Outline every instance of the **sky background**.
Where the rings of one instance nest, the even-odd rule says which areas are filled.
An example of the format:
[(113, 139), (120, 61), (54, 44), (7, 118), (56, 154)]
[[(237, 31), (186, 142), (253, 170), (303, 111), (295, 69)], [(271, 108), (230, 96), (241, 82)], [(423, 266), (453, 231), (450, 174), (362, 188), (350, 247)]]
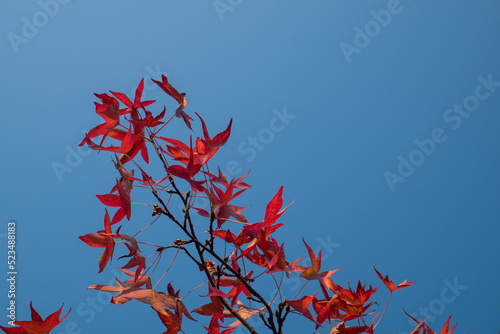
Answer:
[[(2, 119), (0, 123), (2, 150), (1, 244), (4, 274), (7, 278), (7, 222), (17, 221), (17, 261), (16, 302), (18, 319), (28, 319), (30, 300), (44, 318), (64, 304), (64, 312), (72, 306), (72, 313), (53, 333), (160, 333), (166, 330), (153, 311), (136, 300), (118, 307), (108, 303), (112, 295), (84, 289), (91, 284), (109, 284), (125, 261), (116, 259), (126, 251), (117, 246), (115, 260), (103, 273), (97, 274), (101, 249), (90, 248), (76, 237), (102, 229), (104, 208), (94, 195), (108, 193), (118, 175), (108, 154), (76, 149), (84, 133), (103, 121), (94, 111), (95, 93), (118, 91), (131, 96), (142, 77), (147, 80), (144, 98), (158, 100), (152, 111), (157, 114), (165, 104), (170, 115), (175, 111), (175, 102), (149, 81), (164, 74), (190, 100), (186, 112), (202, 114), (212, 135), (222, 131), (233, 117), (232, 137), (211, 164), (241, 174), (252, 171), (245, 181), (253, 185), (235, 204), (252, 207), (244, 212), (251, 222), (262, 221), (267, 203), (284, 184), (284, 203), (295, 202), (280, 219), (284, 225), (277, 235), (291, 261), (306, 253), (301, 237), (316, 251), (323, 247), (323, 270), (343, 268), (333, 276), (335, 283), (356, 285), (358, 280), (381, 287), (373, 297), (377, 312), (381, 312), (389, 295), (374, 271), (373, 266), (399, 284), (404, 278), (417, 283), (393, 294), (389, 308), (376, 333), (410, 333), (412, 328), (402, 308), (413, 314), (428, 309), (429, 325), (438, 332), (450, 314), (457, 333), (495, 333), (499, 329), (500, 269), (500, 184), (499, 171), (500, 115), (500, 1), (251, 1), (239, 0), (203, 1), (94, 1), (3, 1), (0, 5), (0, 32)], [(159, 288), (170, 282), (183, 296), (204, 279), (185, 258), (180, 256)], [(133, 207), (132, 220), (124, 222), (124, 230), (133, 233), (151, 221), (148, 209)], [(314, 324), (298, 316), (290, 316), (284, 333), (314, 333)], [(189, 136), (181, 120), (176, 119), (163, 135), (186, 140)], [(198, 324), (185, 319), (183, 328), (186, 333), (202, 333), (209, 319), (195, 314)], [(205, 287), (191, 293), (185, 301), (190, 311), (204, 302)], [(165, 227), (149, 235), (167, 244), (181, 235)], [(8, 285), (3, 279), (0, 289), (3, 311), (0, 323), (5, 326)], [(299, 290), (296, 279), (283, 284), (283, 293), (292, 298)], [(265, 281), (260, 286), (271, 295), (272, 285)], [(160, 263), (166, 268), (172, 259), (171, 253)], [(258, 149), (252, 146), (250, 137), (258, 138)], [(200, 125), (197, 121), (192, 129), (200, 136)], [(53, 166), (65, 166), (63, 174)]]

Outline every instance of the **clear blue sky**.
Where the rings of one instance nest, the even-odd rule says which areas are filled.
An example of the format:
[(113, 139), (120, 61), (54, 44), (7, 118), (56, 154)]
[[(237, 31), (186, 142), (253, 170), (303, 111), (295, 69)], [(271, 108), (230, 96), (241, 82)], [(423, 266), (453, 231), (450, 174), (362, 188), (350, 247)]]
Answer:
[[(285, 203), (296, 201), (281, 219), (284, 224), (279, 235), (291, 260), (306, 252), (301, 242), (302, 235), (313, 248), (325, 245), (323, 269), (343, 268), (333, 276), (337, 283), (355, 285), (358, 280), (380, 286), (372, 265), (398, 283), (405, 279), (417, 281), (414, 286), (395, 293), (378, 333), (405, 334), (412, 329), (403, 312), (429, 312), (429, 326), (439, 331), (450, 314), (459, 324), (456, 333), (495, 333), (499, 328), (500, 271), (499, 222), (500, 180), (498, 176), (500, 132), (500, 2), (491, 1), (297, 1), (116, 1), (5, 1), (0, 3), (0, 33), (2, 117), (1, 128), (2, 153), (2, 199), (0, 203), (3, 270), (7, 272), (6, 230), (9, 219), (17, 221), (17, 318), (29, 318), (29, 300), (44, 317), (64, 304), (74, 308), (67, 321), (53, 333), (161, 333), (165, 328), (149, 308), (135, 301), (119, 307), (107, 303), (110, 297), (84, 288), (95, 283), (107, 284), (113, 277), (112, 269), (97, 275), (99, 250), (89, 248), (76, 237), (102, 228), (103, 207), (94, 195), (109, 192), (116, 174), (108, 154), (74, 150), (86, 131), (102, 121), (94, 112), (94, 93), (118, 91), (131, 95), (141, 78), (165, 74), (190, 100), (187, 111), (204, 115), (212, 135), (224, 129), (232, 116), (234, 132), (216, 160), (226, 171), (230, 160), (242, 174), (251, 169), (248, 181), (253, 186), (237, 204), (253, 206), (245, 214), (255, 222), (262, 219), (266, 204), (283, 184)], [(181, 259), (166, 279), (184, 294), (199, 283), (188, 262)], [(148, 81), (145, 94), (173, 112), (175, 106), (166, 95)], [(285, 333), (313, 333), (312, 324), (291, 316)], [(149, 214), (138, 209), (124, 226), (130, 232), (142, 227)], [(374, 296), (381, 312), (388, 295), (383, 286)], [(185, 333), (202, 333), (201, 325), (185, 320)], [(0, 286), (1, 306), (8, 307), (6, 280)], [(187, 298), (190, 310), (195, 307), (196, 296), (207, 293), (198, 289)], [(294, 284), (285, 284), (284, 293), (291, 297), (298, 291)], [(54, 166), (66, 165), (66, 173), (55, 173)], [(87, 298), (97, 298), (94, 309)], [(110, 269), (125, 263), (115, 260)]]

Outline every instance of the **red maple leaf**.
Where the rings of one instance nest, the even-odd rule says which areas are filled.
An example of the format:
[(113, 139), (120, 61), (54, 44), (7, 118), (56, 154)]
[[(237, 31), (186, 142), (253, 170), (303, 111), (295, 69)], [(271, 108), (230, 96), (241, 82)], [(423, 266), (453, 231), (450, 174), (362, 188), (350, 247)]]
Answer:
[(283, 213), (288, 207), (288, 206), (282, 210), (280, 211), (281, 208), (283, 204), (282, 196), (283, 190), (283, 186), (281, 186), (279, 190), (272, 200), (267, 204), (265, 216), (263, 222), (263, 227), (265, 227), (270, 226), (276, 222), (276, 221)]
[(210, 158), (216, 153), (218, 149), (226, 143), (229, 138), (231, 130), (232, 122), (232, 117), (227, 128), (222, 132), (218, 134), (213, 138), (211, 139), (208, 132), (206, 125), (203, 119), (196, 113), (200, 120), (202, 124), (204, 139), (197, 138), (196, 143), (196, 147), (201, 165), (207, 163)]
[(274, 256), (268, 264), (268, 273), (284, 272), (289, 279), (289, 273), (302, 270), (306, 269), (303, 267), (298, 265), (298, 263), (302, 258), (302, 256), (290, 264), (285, 259), (284, 248), (283, 250), (283, 243), (279, 250)]
[[(227, 287), (232, 286), (232, 288), (227, 294), (230, 298), (232, 295), (231, 306), (232, 307), (235, 305), (238, 298), (239, 294), (243, 292), (247, 297), (251, 297), (251, 295), (242, 281), (238, 279), (229, 277), (222, 277), (217, 280), (220, 287)], [(244, 279), (250, 279), (254, 271), (249, 271), (244, 277)]]
[(335, 318), (340, 318), (339, 312), (336, 306), (338, 300), (336, 296), (330, 298), (325, 300), (321, 300), (313, 299), (313, 308), (317, 314), (316, 323), (316, 329), (320, 327), (322, 323), (328, 319)]
[(129, 108), (121, 114), (127, 114), (131, 112), (132, 110), (136, 110), (142, 108), (143, 108), (155, 102), (156, 101), (145, 101), (141, 102), (141, 97), (143, 92), (144, 86), (144, 79), (142, 79), (136, 90), (134, 102), (133, 104), (131, 101), (125, 94), (117, 92), (110, 91), (113, 95), (125, 105)]
[(312, 280), (316, 279), (325, 287), (333, 291), (335, 289), (335, 285), (329, 277), (339, 270), (340, 268), (322, 273), (318, 273), (321, 268), (321, 250), (319, 253), (317, 258), (313, 251), (307, 244), (303, 238), (303, 241), (307, 248), (311, 261), (311, 266), (305, 269), (306, 270), (299, 275), (308, 280)]
[(450, 330), (449, 327), (449, 321), (450, 321), (452, 316), (450, 316), (447, 320), (445, 324), (442, 329), (440, 334), (452, 334), (456, 327), (458, 323), (456, 323)]
[(201, 185), (206, 181), (199, 181), (193, 180), (193, 177), (200, 171), (201, 165), (195, 164), (193, 156), (193, 151), (194, 150), (190, 149), (189, 161), (186, 167), (179, 165), (173, 165), (167, 168), (167, 172), (172, 175), (180, 178), (184, 179), (190, 183), (191, 187), (194, 192), (198, 193), (202, 192), (205, 188)]
[[(426, 319), (420, 322), (410, 315), (404, 310), (405, 314), (418, 324), (413, 330), (410, 334), (419, 334), (421, 329), (423, 330), (423, 334), (436, 334), (436, 332), (431, 329), (425, 322)], [(450, 316), (447, 320), (440, 333), (441, 334), (452, 334), (456, 327), (458, 323), (456, 323), (450, 330), (449, 327), (449, 320), (450, 322), (452, 316)]]
[(371, 285), (367, 289), (365, 284), (363, 286), (359, 280), (356, 291), (353, 291), (349, 285), (348, 289), (345, 289), (339, 285), (335, 285), (335, 292), (339, 301), (337, 304), (337, 308), (347, 313), (346, 315), (343, 315), (342, 319), (346, 321), (354, 319), (364, 315), (363, 313), (370, 307), (374, 304), (373, 302), (366, 305), (365, 304), (377, 290), (378, 288), (373, 289)]
[(48, 333), (59, 324), (67, 317), (71, 310), (71, 307), (66, 315), (61, 318), (60, 317), (61, 312), (64, 305), (57, 311), (51, 314), (44, 320), (42, 318), (35, 310), (32, 306), (32, 302), (30, 302), (31, 314), (31, 321), (20, 321), (14, 320), (15, 324), (19, 325), (21, 327), (8, 327), (8, 328), (0, 326), (3, 331), (8, 334), (41, 334)]
[[(241, 181), (248, 175), (248, 173), (237, 179), (233, 179), (228, 183), (226, 176), (219, 170), (219, 175), (217, 176), (210, 173), (204, 173), (211, 177), (211, 188), (206, 190), (205, 192), (211, 203), (211, 209), (217, 219), (218, 227), (217, 225), (218, 230), (229, 217), (233, 217), (241, 223), (248, 223), (241, 211), (247, 208), (245, 207), (236, 206), (228, 203), (240, 195), (251, 186)], [(212, 184), (214, 183), (219, 183), (227, 189), (225, 191)], [(206, 213), (198, 211), (200, 215), (204, 215)], [(241, 190), (234, 192), (236, 188)]]
[(115, 213), (111, 222), (111, 225), (115, 224), (122, 220), (126, 216), (128, 220), (130, 220), (131, 212), (131, 206), (130, 189), (126, 189), (122, 183), (118, 179), (115, 187), (119, 194), (113, 194), (95, 195), (104, 205), (111, 207), (117, 207), (121, 208)]
[(151, 80), (154, 82), (163, 90), (169, 95), (175, 99), (179, 104), (177, 108), (175, 113), (176, 117), (182, 118), (189, 129), (192, 129), (190, 122), (193, 119), (182, 110), (187, 106), (188, 101), (185, 97), (185, 93), (179, 93), (168, 81), (167, 77), (162, 74), (162, 82), (157, 81), (153, 79)]
[(161, 120), (165, 115), (166, 110), (165, 106), (163, 110), (158, 116), (154, 117), (153, 117), (151, 112), (147, 110), (144, 110), (145, 114), (145, 118), (140, 118), (138, 114), (139, 113), (133, 113), (133, 118), (131, 119), (131, 123), (132, 123), (136, 126), (144, 128), (144, 127), (153, 128), (161, 124), (165, 124)]
[(165, 334), (175, 334), (181, 331), (181, 320), (178, 315), (173, 313), (167, 309), (163, 309), (166, 314), (166, 315), (161, 313), (157, 311), (157, 313), (160, 319), (167, 329), (167, 331), (162, 333)]
[(395, 286), (394, 282), (390, 280), (389, 279), (387, 274), (384, 278), (378, 271), (377, 271), (375, 267), (374, 268), (377, 274), (382, 281), (385, 285), (390, 291), (391, 292), (410, 286), (415, 283), (415, 281), (411, 282), (407, 282), (407, 280), (405, 280), (397, 286)]
[[(120, 269), (132, 278), (122, 282), (115, 278), (115, 280), (119, 286), (115, 286), (96, 284), (88, 287), (87, 289), (94, 289), (109, 292), (118, 292), (118, 294), (113, 296), (110, 302), (116, 305), (120, 305), (126, 303), (131, 300), (134, 299), (138, 300), (144, 303), (150, 304), (154, 310), (166, 316), (170, 315), (165, 308), (173, 306), (172, 298), (168, 295), (162, 292), (158, 292), (152, 288), (150, 277), (143, 272), (140, 275), (139, 279), (135, 281), (135, 273), (129, 270)], [(140, 287), (146, 285), (145, 289)]]
[(129, 131), (125, 131), (122, 129), (113, 129), (108, 132), (108, 135), (113, 138), (117, 139), (122, 142), (119, 147), (111, 145), (109, 147), (105, 147), (100, 144), (99, 145), (93, 142), (88, 134), (86, 134), (84, 139), (79, 146), (83, 146), (83, 143), (87, 143), (88, 147), (93, 150), (102, 151), (108, 151), (118, 153), (126, 154), (128, 155), (134, 147), (134, 145), (137, 139), (130, 126)]
[(206, 316), (213, 316), (222, 317), (224, 309), (224, 307), (222, 303), (218, 297), (226, 298), (230, 296), (228, 296), (219, 290), (209, 285), (209, 294), (206, 296), (210, 296), (211, 302), (203, 305), (191, 311)]
[(89, 131), (84, 140), (78, 145), (81, 146), (89, 139), (102, 135), (103, 137), (101, 141), (101, 145), (104, 140), (110, 131), (116, 127), (119, 123), (119, 102), (114, 98), (106, 94), (93, 94), (96, 96), (104, 103), (100, 104), (95, 101), (96, 109), (96, 113), (104, 119), (105, 123), (98, 125)]
[(112, 233), (109, 215), (106, 208), (104, 220), (104, 230), (96, 232), (98, 234), (92, 233), (83, 236), (79, 236), (80, 239), (92, 247), (96, 247), (105, 248), (99, 260), (99, 273), (103, 271), (107, 264), (108, 260), (112, 259), (115, 243), (113, 238)]
[(223, 224), (227, 220), (231, 217), (233, 217), (240, 222), (247, 223), (247, 220), (241, 212), (243, 210), (248, 208), (246, 207), (242, 207), (230, 204), (228, 203), (239, 194), (233, 196), (232, 191), (232, 187), (228, 188), (225, 192), (213, 185), (211, 190), (204, 190), (211, 203), (212, 208), (211, 208), (217, 220), (217, 228), (219, 229)]
[(142, 180), (137, 178), (134, 178), (133, 175), (131, 177), (127, 177), (128, 180), (133, 180), (138, 181), (144, 186), (152, 187), (156, 187), (157, 186), (169, 178), (167, 176), (162, 179), (158, 181), (154, 181), (152, 177), (145, 172), (139, 165), (138, 167), (141, 172), (142, 176)]
[(125, 244), (129, 250), (129, 254), (121, 256), (119, 259), (128, 257), (132, 257), (126, 265), (121, 268), (123, 269), (129, 269), (137, 266), (135, 276), (135, 281), (137, 281), (142, 270), (146, 268), (146, 264), (144, 256), (140, 252), (136, 239), (132, 237), (119, 233), (120, 227), (115, 234), (120, 238), (129, 242)]
[[(253, 239), (251, 242), (240, 256), (244, 256), (254, 263), (260, 266), (268, 267), (268, 262), (272, 260), (280, 250), (280, 248), (275, 240), (270, 235), (276, 231), (283, 224), (275, 224), (277, 220), (288, 207), (280, 210), (283, 203), (282, 198), (283, 185), (266, 207), (266, 213), (263, 222), (247, 225), (243, 229), (246, 234)], [(280, 260), (279, 264), (283, 264), (283, 258), (277, 258), (276, 261)], [(258, 254), (256, 248), (259, 248), (264, 254)]]
[(316, 323), (316, 321), (308, 309), (312, 301), (316, 299), (317, 294), (309, 296), (305, 296), (297, 300), (287, 301), (285, 302), (289, 305), (304, 316), (312, 321)]
[(212, 317), (208, 328), (203, 326), (207, 332), (207, 334), (228, 334), (234, 331), (235, 329), (236, 328), (232, 328), (224, 330), (221, 333), (221, 327), (219, 323), (219, 319), (217, 316), (213, 316), (215, 317)]
[(364, 333), (370, 328), (367, 326), (345, 326), (344, 322), (340, 322), (337, 326), (333, 327), (330, 333), (331, 334), (357, 334)]
[[(226, 242), (234, 244), (237, 248), (238, 248), (247, 243), (251, 242), (253, 238), (252, 238), (246, 234), (243, 229), (237, 236), (236, 236), (228, 230), (216, 230), (218, 231), (213, 231), (213, 235), (222, 239)], [(208, 217), (210, 216), (209, 214)]]
[[(251, 187), (251, 186), (246, 183), (241, 181), (251, 172), (249, 170), (246, 174), (236, 179), (233, 178), (229, 184), (226, 177), (220, 170), (220, 168), (218, 168), (218, 176), (209, 173), (207, 174), (211, 177), (211, 181), (215, 183), (219, 183), (220, 184), (226, 188), (245, 189), (247, 189)], [(231, 198), (233, 198), (237, 196), (242, 192), (240, 191)]]

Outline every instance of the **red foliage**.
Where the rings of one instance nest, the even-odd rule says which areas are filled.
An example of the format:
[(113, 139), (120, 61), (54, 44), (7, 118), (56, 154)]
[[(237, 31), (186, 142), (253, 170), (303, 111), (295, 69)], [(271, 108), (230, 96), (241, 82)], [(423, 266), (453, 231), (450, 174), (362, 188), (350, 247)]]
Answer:
[[(238, 326), (245, 326), (250, 333), (257, 333), (246, 319), (257, 315), (270, 333), (281, 334), (284, 321), (290, 313), (302, 316), (314, 323), (316, 329), (327, 325), (332, 333), (358, 334), (373, 333), (376, 328), (372, 297), (377, 290), (370, 285), (358, 283), (355, 290), (350, 287), (344, 288), (331, 278), (341, 268), (322, 271), (321, 250), (317, 255), (303, 239), (311, 264), (307, 268), (299, 264), (302, 257), (290, 262), (286, 256), (284, 245), (275, 239), (275, 232), (284, 224), (277, 222), (289, 206), (283, 208), (283, 185), (268, 203), (262, 221), (251, 224), (241, 212), (248, 207), (233, 204), (251, 186), (242, 181), (248, 174), (228, 180), (227, 176), (218, 169), (218, 176), (211, 173), (207, 162), (227, 143), (231, 133), (232, 118), (225, 130), (211, 138), (205, 121), (198, 115), (204, 137), (193, 140), (190, 134), (189, 143), (178, 139), (163, 137), (158, 134), (172, 119), (164, 122), (166, 107), (156, 116), (146, 108), (156, 101), (141, 101), (144, 83), (141, 79), (133, 101), (120, 92), (110, 92), (114, 97), (104, 94), (96, 94), (103, 104), (96, 103), (96, 113), (106, 121), (89, 131), (80, 145), (86, 144), (93, 150), (120, 153), (121, 157), (115, 156), (115, 163), (119, 176), (109, 193), (96, 196), (107, 207), (118, 208), (111, 220), (106, 207), (104, 220), (104, 230), (78, 237), (88, 245), (105, 249), (99, 260), (99, 273), (112, 260), (117, 242), (125, 244), (128, 252), (120, 257), (130, 259), (120, 269), (131, 277), (123, 282), (116, 280), (117, 285), (93, 285), (87, 288), (118, 293), (111, 298), (111, 303), (122, 304), (134, 299), (150, 305), (170, 334), (182, 332), (183, 317), (194, 320), (177, 292), (168, 284), (166, 293), (157, 288), (165, 273), (153, 287), (151, 276), (158, 267), (157, 262), (164, 252), (176, 251), (174, 261), (179, 253), (204, 272), (209, 292), (200, 306), (190, 312), (211, 317), (208, 328), (203, 326), (207, 333), (230, 333)], [(126, 218), (131, 221), (132, 211), (131, 193), (143, 189), (152, 193), (152, 221), (132, 236), (121, 233), (121, 225), (113, 232), (112, 226)], [(138, 240), (138, 234), (151, 226), (162, 217), (179, 228), (185, 237), (163, 245), (155, 245)], [(61, 309), (44, 320), (32, 309), (32, 321), (15, 321), (20, 327), (9, 328), (1, 327), (6, 333), (47, 333), (67, 317), (59, 318)], [(192, 131), (191, 119), (184, 110), (188, 102), (184, 93), (179, 93), (163, 75), (161, 81), (152, 80), (179, 104), (173, 116), (181, 118), (188, 129)], [(304, 283), (315, 282), (316, 292), (293, 297), (281, 295), (281, 281), (291, 275), (302, 278)], [(144, 163), (149, 164), (148, 146), (156, 154), (166, 175), (153, 179), (143, 166), (139, 166), (136, 156), (140, 151)], [(266, 300), (254, 287), (255, 280), (266, 280), (279, 291), (272, 300)], [(415, 283), (405, 281), (396, 286), (387, 276), (383, 277), (375, 268), (376, 273), (391, 293)], [(425, 322), (411, 318), (418, 323), (413, 333), (434, 333)], [(182, 214), (171, 210), (169, 204), (172, 197), (179, 199), (184, 207)], [(181, 178), (190, 184), (190, 191), (181, 191), (177, 183)], [(152, 256), (144, 256), (138, 245), (153, 248)], [(197, 198), (205, 198), (210, 207), (195, 207)], [(451, 334), (457, 325), (449, 329), (449, 318), (440, 333)], [(139, 168), (142, 179), (135, 178), (133, 169), (126, 170), (125, 165)], [(199, 237), (201, 223), (193, 219), (207, 222), (204, 228), (207, 238)], [(108, 137), (118, 141), (120, 145), (102, 146)], [(225, 318), (237, 318), (231, 324), (224, 326)], [(198, 215), (191, 217), (191, 209), (195, 209)], [(92, 139), (102, 136), (98, 145)], [(371, 325), (367, 326), (366, 318), (371, 316)], [(135, 188), (133, 181), (140, 183)], [(279, 283), (275, 275), (281, 276)], [(120, 109), (120, 101), (125, 107)]]

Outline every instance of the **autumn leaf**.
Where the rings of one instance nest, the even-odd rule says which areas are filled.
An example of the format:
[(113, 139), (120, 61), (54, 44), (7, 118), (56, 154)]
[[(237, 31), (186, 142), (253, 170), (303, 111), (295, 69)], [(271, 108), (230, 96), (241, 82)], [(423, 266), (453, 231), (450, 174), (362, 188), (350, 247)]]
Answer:
[(80, 239), (87, 244), (92, 247), (96, 247), (105, 248), (99, 260), (99, 273), (103, 271), (106, 266), (108, 261), (112, 259), (115, 243), (113, 238), (112, 233), (109, 215), (106, 208), (105, 212), (104, 223), (104, 230), (96, 233), (98, 234), (92, 233), (83, 236), (79, 236)]
[(377, 271), (375, 267), (374, 268), (377, 274), (382, 281), (385, 285), (390, 291), (391, 292), (393, 292), (399, 289), (401, 289), (410, 286), (415, 283), (415, 281), (411, 282), (407, 282), (407, 280), (405, 280), (397, 286), (395, 286), (394, 282), (390, 280), (389, 279), (387, 274), (384, 278), (378, 271)]
[(217, 220), (217, 229), (221, 228), (222, 225), (231, 217), (242, 223), (247, 223), (247, 220), (241, 212), (243, 210), (248, 208), (246, 207), (242, 207), (230, 204), (229, 203), (232, 199), (236, 197), (239, 193), (233, 195), (233, 191), (232, 187), (228, 188), (225, 192), (218, 188), (214, 184), (210, 190), (204, 190), (211, 204), (211, 208)]
[(450, 321), (452, 316), (450, 316), (447, 320), (440, 333), (441, 334), (452, 334), (456, 327), (458, 323), (456, 323), (450, 330), (449, 327), (449, 321)]
[(121, 257), (120, 258), (133, 256), (132, 257), (126, 265), (121, 268), (124, 269), (129, 269), (137, 266), (136, 270), (135, 279), (136, 280), (138, 279), (141, 271), (146, 268), (146, 264), (144, 256), (138, 252), (138, 249), (134, 249), (134, 247), (127, 243), (125, 244), (129, 250), (129, 254)]
[(125, 94), (117, 92), (110, 91), (116, 98), (129, 108), (129, 110), (125, 111), (124, 114), (127, 114), (131, 112), (131, 110), (135, 109), (136, 110), (147, 106), (155, 102), (156, 101), (145, 101), (141, 102), (141, 97), (143, 92), (144, 86), (144, 79), (142, 79), (136, 90), (134, 102), (133, 104), (128, 97)]
[(358, 318), (361, 316), (365, 315), (364, 312), (375, 303), (373, 302), (366, 304), (371, 297), (377, 290), (378, 288), (373, 289), (371, 285), (368, 284), (368, 288), (364, 285), (361, 284), (361, 281), (359, 281), (355, 292), (353, 291), (349, 285), (348, 289), (345, 289), (339, 285), (335, 285), (335, 292), (337, 296), (338, 302), (336, 307), (347, 313), (343, 316), (343, 320), (347, 321)]
[(271, 225), (275, 223), (278, 218), (279, 218), (286, 209), (286, 207), (284, 210), (280, 211), (281, 208), (283, 204), (282, 196), (283, 190), (283, 186), (281, 186), (279, 190), (272, 200), (267, 204), (265, 216), (263, 222), (263, 226), (266, 227)]
[[(237, 304), (237, 308), (234, 309), (238, 314), (241, 318), (245, 320), (265, 310), (266, 308), (265, 306), (259, 309), (253, 309), (243, 304), (242, 302), (238, 301)], [(242, 324), (239, 320), (236, 320), (236, 321), (230, 324), (229, 327), (236, 327)], [(224, 310), (224, 317), (230, 318), (234, 317), (228, 310)]]
[(247, 235), (243, 230), (241, 234), (241, 232), (236, 236), (228, 230), (215, 230), (217, 231), (213, 231), (213, 235), (220, 238), (224, 240), (225, 242), (234, 244), (237, 248), (241, 247), (243, 245), (252, 241), (252, 238)]
[[(404, 310), (403, 310), (405, 314), (418, 324), (413, 330), (410, 334), (418, 334), (420, 333), (420, 329), (423, 329), (423, 334), (436, 334), (436, 332), (431, 329), (425, 322), (426, 318), (420, 322), (413, 317)], [(458, 323), (456, 323), (450, 330), (449, 327), (449, 320), (450, 322), (452, 316), (450, 316), (447, 320), (440, 333), (441, 334), (452, 334), (456, 327)]]
[(167, 309), (163, 309), (166, 314), (166, 315), (157, 311), (157, 313), (160, 319), (167, 329), (167, 331), (162, 333), (165, 334), (175, 334), (181, 331), (181, 322), (177, 314), (172, 313), (172, 312)]
[[(113, 296), (110, 302), (116, 305), (120, 305), (126, 303), (131, 300), (135, 299), (144, 303), (150, 304), (154, 310), (166, 316), (170, 315), (165, 311), (165, 307), (172, 306), (171, 299), (165, 294), (157, 291), (151, 288), (150, 277), (141, 272), (140, 279), (135, 280), (135, 273), (121, 269), (126, 273), (134, 277), (124, 282), (115, 279), (118, 285), (114, 286), (97, 284), (89, 286), (87, 289), (94, 289), (109, 292), (118, 292), (118, 294)], [(140, 288), (146, 283), (146, 289)]]
[(356, 334), (365, 333), (365, 331), (370, 328), (367, 326), (345, 326), (344, 322), (340, 322), (337, 326), (334, 326), (330, 332), (330, 334)]
[(287, 301), (285, 302), (298, 312), (300, 313), (307, 318), (316, 323), (316, 321), (308, 309), (312, 301), (316, 299), (317, 294), (309, 296), (305, 296), (297, 300)]
[[(130, 191), (133, 187), (134, 174), (134, 170), (132, 170), (128, 171), (124, 166), (122, 162), (118, 159), (117, 155), (115, 153), (115, 167), (119, 172), (121, 176), (120, 180), (119, 181), (127, 191)], [(119, 190), (118, 189), (116, 185), (112, 188), (111, 193), (112, 193)]]
[[(211, 302), (207, 304), (205, 304), (193, 310), (192, 311), (192, 312), (207, 316), (213, 316), (215, 315), (222, 316), (224, 309), (224, 307), (222, 303), (217, 296), (220, 291), (214, 288), (209, 286), (209, 293), (210, 294), (206, 295), (210, 297)], [(226, 296), (223, 292), (221, 296)]]
[(30, 302), (31, 314), (32, 321), (20, 321), (14, 320), (15, 324), (21, 327), (8, 327), (8, 328), (0, 326), (3, 331), (8, 334), (41, 334), (48, 333), (54, 328), (62, 322), (67, 317), (71, 310), (71, 307), (66, 315), (61, 318), (60, 317), (61, 312), (64, 305), (57, 311), (51, 314), (44, 320), (42, 318), (36, 311), (32, 306), (32, 302)]
[(221, 333), (221, 327), (219, 323), (219, 317), (215, 316), (211, 318), (211, 320), (208, 328), (203, 326), (207, 332), (207, 334), (228, 334), (234, 331), (235, 329), (236, 328), (232, 328), (224, 330)]
[(303, 238), (303, 241), (307, 248), (311, 261), (311, 266), (305, 269), (300, 275), (302, 277), (308, 280), (312, 280), (316, 279), (324, 286), (329, 289), (333, 291), (335, 289), (335, 285), (329, 277), (331, 276), (341, 268), (321, 273), (318, 272), (321, 268), (321, 250), (319, 253), (317, 258), (313, 251), (307, 244)]
[(158, 181), (154, 181), (152, 177), (145, 172), (140, 166), (138, 166), (141, 172), (142, 176), (142, 180), (134, 177), (128, 177), (128, 180), (132, 181), (133, 180), (140, 182), (143, 186), (153, 187), (157, 186), (169, 178), (166, 176), (162, 179)]
[(166, 108), (164, 107), (163, 111), (158, 115), (155, 118), (149, 110), (144, 110), (145, 116), (144, 118), (139, 118), (137, 113), (133, 113), (135, 117), (131, 119), (131, 123), (139, 127), (145, 127), (152, 128), (165, 123), (160, 120), (165, 116)]
[(216, 153), (218, 149), (226, 143), (229, 138), (231, 130), (232, 123), (232, 119), (231, 119), (227, 128), (222, 132), (218, 134), (213, 138), (211, 139), (208, 132), (206, 125), (203, 119), (196, 113), (200, 120), (202, 124), (204, 139), (197, 139), (196, 143), (196, 147), (199, 158), (201, 164), (206, 164), (211, 157)]
[(80, 146), (87, 142), (87, 139), (91, 139), (98, 136), (102, 135), (103, 137), (101, 141), (101, 145), (104, 140), (110, 131), (116, 127), (119, 123), (119, 102), (114, 98), (106, 94), (93, 94), (101, 100), (102, 104), (95, 102), (96, 108), (96, 113), (104, 119), (105, 123), (98, 125), (89, 131), (86, 135), (84, 139), (79, 145)]
[(194, 163), (193, 152), (192, 148), (190, 150), (189, 160), (186, 167), (179, 165), (175, 165), (171, 166), (166, 169), (167, 172), (172, 175), (183, 179), (189, 182), (193, 191), (197, 193), (203, 192), (204, 188), (202, 185), (206, 181), (197, 181), (192, 178), (200, 171), (201, 165)]
[[(247, 297), (251, 297), (251, 295), (242, 281), (238, 279), (230, 277), (222, 277), (217, 280), (219, 286), (223, 287), (227, 287), (231, 286), (232, 288), (228, 294), (227, 293), (228, 297), (232, 297), (231, 303), (231, 307), (234, 306), (240, 293), (244, 293)], [(251, 278), (253, 271), (249, 271), (243, 278), (247, 280)]]
[(313, 299), (313, 308), (317, 314), (316, 321), (316, 329), (320, 327), (322, 323), (328, 319), (335, 318), (339, 318), (340, 316), (339, 312), (336, 306), (338, 299), (335, 295), (328, 300), (321, 300)]
[[(229, 184), (226, 177), (221, 171), (219, 166), (218, 171), (218, 176), (212, 175), (214, 174), (206, 173), (211, 177), (211, 181), (215, 183), (219, 183), (220, 184), (226, 188), (230, 188), (231, 187), (237, 189), (246, 189), (252, 187), (246, 183), (241, 181), (251, 172), (249, 170), (246, 174), (236, 179), (233, 178)], [(232, 197), (236, 197), (236, 195)]]
[(296, 260), (289, 264), (285, 259), (284, 250), (282, 245), (279, 250), (271, 260), (268, 264), (268, 272), (271, 273), (284, 272), (289, 279), (290, 273), (306, 269), (303, 267), (298, 265), (298, 264), (302, 258), (302, 256)]
[(126, 216), (128, 220), (130, 220), (131, 212), (131, 206), (130, 189), (127, 190), (121, 182), (117, 180), (117, 182), (115, 186), (119, 194), (113, 194), (95, 195), (104, 205), (111, 207), (117, 207), (121, 208), (115, 213), (111, 222), (111, 225), (115, 224), (122, 220)]
[(111, 145), (107, 147), (102, 146), (102, 142), (99, 144), (94, 143), (89, 135), (90, 134), (86, 134), (84, 139), (79, 146), (83, 146), (83, 143), (87, 143), (87, 145), (90, 149), (100, 151), (108, 151), (117, 153), (121, 153), (125, 154), (130, 155), (136, 141), (136, 137), (130, 126), (127, 132), (122, 129), (114, 129), (108, 132), (108, 135), (113, 138), (117, 139), (122, 142), (119, 147)]
[(191, 127), (190, 121), (192, 121), (191, 117), (185, 113), (183, 109), (187, 106), (188, 101), (185, 97), (185, 93), (179, 93), (168, 81), (167, 77), (162, 74), (162, 82), (157, 81), (153, 79), (151, 80), (154, 82), (164, 91), (170, 96), (174, 98), (179, 104), (177, 108), (175, 113), (176, 117), (183, 119), (186, 125), (189, 129), (193, 129)]
[(179, 297), (179, 291), (175, 292), (170, 283), (168, 285), (168, 295), (162, 295), (162, 303), (168, 307), (175, 310), (175, 314), (168, 309), (164, 309), (164, 313), (156, 311), (159, 317), (162, 322), (167, 328), (167, 332), (162, 333), (165, 334), (172, 334), (177, 333), (181, 331), (182, 315), (186, 315), (190, 320), (197, 321), (191, 317), (187, 310), (185, 306)]

